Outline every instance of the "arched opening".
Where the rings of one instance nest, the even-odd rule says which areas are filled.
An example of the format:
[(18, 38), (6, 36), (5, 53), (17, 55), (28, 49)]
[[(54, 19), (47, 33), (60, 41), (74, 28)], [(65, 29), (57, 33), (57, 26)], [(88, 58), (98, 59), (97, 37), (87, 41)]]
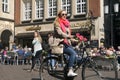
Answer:
[(12, 34), (12, 32), (8, 30), (4, 30), (1, 35), (1, 42), (3, 46), (4, 49), (6, 46), (9, 47), (9, 43), (10, 37)]

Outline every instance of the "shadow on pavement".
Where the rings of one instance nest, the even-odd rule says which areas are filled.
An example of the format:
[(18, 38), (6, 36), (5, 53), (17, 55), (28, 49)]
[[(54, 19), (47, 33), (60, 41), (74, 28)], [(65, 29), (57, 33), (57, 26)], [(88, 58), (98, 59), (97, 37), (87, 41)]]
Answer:
[(30, 80), (40, 80), (40, 78), (33, 78)]

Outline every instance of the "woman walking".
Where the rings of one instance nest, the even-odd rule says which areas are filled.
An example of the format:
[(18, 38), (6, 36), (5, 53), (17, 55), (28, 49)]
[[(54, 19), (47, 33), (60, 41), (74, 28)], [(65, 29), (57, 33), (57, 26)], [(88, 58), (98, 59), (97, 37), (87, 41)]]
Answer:
[(41, 60), (42, 48), (42, 39), (38, 31), (35, 31), (34, 34), (34, 38), (32, 42), (34, 49), (34, 51), (32, 57), (32, 64), (30, 72), (31, 70), (32, 72), (36, 63), (37, 58), (38, 59)]

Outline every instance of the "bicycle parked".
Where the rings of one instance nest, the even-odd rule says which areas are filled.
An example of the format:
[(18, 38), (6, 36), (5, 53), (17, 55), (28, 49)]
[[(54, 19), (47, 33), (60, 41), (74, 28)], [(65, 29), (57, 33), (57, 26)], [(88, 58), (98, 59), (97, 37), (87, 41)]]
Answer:
[[(82, 79), (83, 80), (118, 80), (118, 74), (116, 65), (117, 63), (116, 58), (112, 59), (107, 59), (102, 57), (96, 56), (91, 56), (89, 55), (89, 51), (86, 52), (87, 48), (85, 47), (80, 47), (84, 49), (81, 49), (80, 54), (78, 54), (76, 60), (74, 64), (74, 71), (77, 72), (82, 71), (80, 72), (82, 73), (77, 76), (81, 75)], [(67, 76), (68, 70), (68, 60), (69, 56), (65, 54), (53, 54), (53, 56), (46, 57), (41, 64), (39, 71), (40, 79), (41, 80), (58, 80), (56, 79), (63, 80), (71, 80), (75, 79), (76, 80), (80, 80), (79, 78), (77, 79), (77, 77), (69, 77)], [(55, 64), (56, 68), (52, 68), (52, 66), (49, 62), (50, 60), (54, 60), (53, 59), (57, 62)], [(107, 64), (107, 67), (105, 67), (103, 68), (104, 65), (106, 66)], [(108, 66), (110, 69), (107, 69)], [(103, 65), (101, 64), (105, 64)]]

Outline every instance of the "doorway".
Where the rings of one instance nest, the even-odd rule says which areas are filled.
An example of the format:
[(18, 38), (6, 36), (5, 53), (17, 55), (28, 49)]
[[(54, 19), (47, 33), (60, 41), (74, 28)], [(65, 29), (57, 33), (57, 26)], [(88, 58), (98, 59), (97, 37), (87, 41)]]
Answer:
[(12, 34), (12, 32), (8, 30), (4, 30), (1, 34), (1, 42), (3, 46), (4, 49), (6, 46), (9, 47), (9, 43), (10, 37)]

